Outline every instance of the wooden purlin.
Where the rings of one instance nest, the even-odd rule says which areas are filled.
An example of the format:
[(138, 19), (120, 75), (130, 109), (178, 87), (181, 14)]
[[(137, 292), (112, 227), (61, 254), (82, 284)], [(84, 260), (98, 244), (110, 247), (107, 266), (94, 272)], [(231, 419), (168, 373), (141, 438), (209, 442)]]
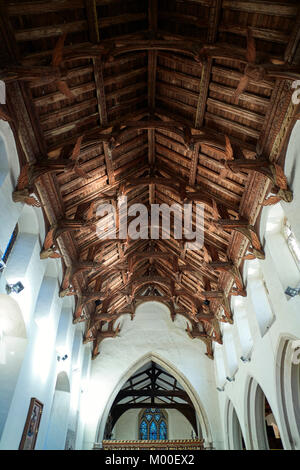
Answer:
[(300, 8), (298, 5), (298, 11), (291, 34), (290, 33), (289, 38), (285, 51), (284, 56), (285, 60), (289, 63), (293, 63), (295, 56), (297, 52), (297, 47), (299, 47), (300, 35)]
[(298, 8), (296, 4), (287, 4), (276, 2), (268, 2), (258, 3), (257, 1), (235, 0), (223, 0), (223, 9), (237, 10), (240, 12), (270, 15), (281, 17), (292, 17), (296, 15), (298, 11)]
[(18, 3), (20, 2), (12, 1), (7, 2), (7, 12), (9, 16), (29, 15), (33, 15), (51, 13), (56, 13), (65, 10), (80, 8), (84, 7), (85, 0), (64, 0), (63, 2), (59, 0), (55, 0), (50, 2), (46, 0), (37, 2), (33, 1), (24, 3), (24, 2)]

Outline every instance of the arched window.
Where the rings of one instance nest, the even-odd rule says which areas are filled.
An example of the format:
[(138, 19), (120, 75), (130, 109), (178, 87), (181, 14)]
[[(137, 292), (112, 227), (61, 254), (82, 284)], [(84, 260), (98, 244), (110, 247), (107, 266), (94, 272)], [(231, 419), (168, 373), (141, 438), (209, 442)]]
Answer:
[(284, 219), (283, 230), (283, 234), (285, 238), (290, 251), (294, 259), (299, 270), (300, 270), (300, 245), (293, 232), (292, 231), (291, 226), (287, 218)]
[(17, 237), (18, 233), (18, 226), (17, 224), (5, 249), (4, 253), (2, 254), (1, 250), (0, 253), (0, 272), (3, 270), (6, 265), (8, 258), (11, 252)]
[(139, 440), (167, 440), (167, 422), (165, 413), (161, 409), (153, 408), (144, 410), (140, 416), (139, 423)]
[(1, 187), (5, 180), (9, 172), (9, 165), (7, 157), (7, 151), (4, 139), (2, 137), (0, 133), (0, 187)]

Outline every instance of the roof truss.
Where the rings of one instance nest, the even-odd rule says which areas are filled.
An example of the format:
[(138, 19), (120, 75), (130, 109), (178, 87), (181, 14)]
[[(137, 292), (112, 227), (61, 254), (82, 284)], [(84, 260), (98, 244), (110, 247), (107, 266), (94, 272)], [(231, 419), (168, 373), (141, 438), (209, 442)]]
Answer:
[[(261, 205), (291, 200), (292, 196), (281, 168), (284, 155), (284, 146), (298, 112), (291, 105), (291, 81), (299, 76), (299, 8), (295, 2), (235, 2), (220, 0), (181, 1), (177, 0), (129, 2), (114, 0), (75, 1), (57, 2), (1, 2), (1, 26), (3, 66), (0, 77), (7, 84), (7, 105), (0, 108), (1, 117), (9, 121), (15, 135), (22, 167), (19, 182), (13, 195), (14, 201), (37, 205), (42, 204), (48, 231), (40, 257), (62, 257), (65, 274), (60, 295), (76, 295), (74, 321), (86, 321), (85, 341), (94, 341), (93, 357), (97, 357), (101, 341), (118, 333), (113, 324), (123, 314), (134, 316), (136, 308), (144, 301), (156, 299), (169, 306), (172, 319), (179, 313), (188, 319), (187, 334), (206, 343), (208, 357), (213, 357), (213, 341), (222, 342), (219, 322), (233, 322), (229, 296), (246, 294), (240, 272), (244, 258), (263, 258), (264, 254), (258, 235), (257, 219)], [(204, 203), (205, 223), (205, 243), (201, 251), (188, 251), (185, 239), (134, 240), (126, 239), (99, 240), (95, 230), (96, 223), (103, 227), (109, 224), (110, 215), (96, 219), (97, 203), (111, 203), (116, 209), (120, 195), (128, 196), (128, 208), (139, 202), (150, 208), (152, 204), (193, 204), (193, 223), (196, 227), (195, 203)], [(118, 235), (122, 222), (121, 217), (114, 226)], [(108, 331), (102, 330), (108, 321)]]

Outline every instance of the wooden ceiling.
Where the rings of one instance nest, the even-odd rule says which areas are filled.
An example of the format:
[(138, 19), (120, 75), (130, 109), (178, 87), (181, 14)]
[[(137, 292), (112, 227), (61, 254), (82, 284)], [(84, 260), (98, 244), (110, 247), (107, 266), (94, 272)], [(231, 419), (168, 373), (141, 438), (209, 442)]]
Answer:
[[(93, 357), (97, 356), (102, 338), (115, 336), (114, 322), (123, 314), (134, 316), (135, 308), (145, 300), (159, 300), (170, 307), (172, 319), (179, 313), (191, 321), (186, 332), (193, 338), (200, 337), (207, 345), (207, 356), (213, 357), (212, 341), (222, 342), (219, 322), (233, 322), (229, 296), (246, 294), (241, 275), (244, 258), (265, 257), (258, 235), (259, 214), (262, 205), (292, 199), (282, 168), (286, 140), (295, 119), (295, 110), (291, 105), (292, 81), (299, 77), (299, 41), (300, 21), (298, 1), (164, 0), (62, 0), (40, 1), (4, 1), (1, 7), (1, 63), (0, 78), (7, 84), (7, 105), (0, 108), (2, 118), (9, 121), (16, 137), (22, 169), (13, 199), (35, 205), (41, 202), (48, 231), (41, 254), (42, 258), (62, 256), (64, 274), (60, 295), (76, 295), (74, 322), (86, 321), (85, 341), (94, 341)], [(127, 194), (129, 206), (135, 203), (153, 204), (194, 202), (205, 204), (205, 245), (201, 251), (187, 251), (185, 240), (99, 240), (94, 223), (106, 225), (109, 215), (96, 219), (96, 204), (105, 201), (115, 205), (122, 194)], [(271, 191), (273, 196), (265, 202)]]

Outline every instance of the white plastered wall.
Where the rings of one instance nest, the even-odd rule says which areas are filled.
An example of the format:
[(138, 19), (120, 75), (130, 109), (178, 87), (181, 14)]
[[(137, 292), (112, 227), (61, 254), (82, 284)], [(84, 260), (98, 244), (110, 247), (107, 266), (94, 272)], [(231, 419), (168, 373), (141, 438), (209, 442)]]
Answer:
[(100, 355), (93, 361), (88, 393), (86, 393), (83, 412), (85, 416), (86, 428), (84, 445), (86, 449), (91, 449), (95, 443), (101, 442), (107, 417), (115, 396), (126, 381), (140, 367), (153, 360), (163, 367), (178, 380), (190, 395), (196, 410), (201, 426), (202, 433), (207, 446), (211, 441), (216, 448), (222, 448), (220, 432), (220, 422), (217, 406), (217, 395), (213, 370), (213, 362), (205, 356), (206, 348), (205, 344), (199, 339), (190, 339), (185, 331), (186, 320), (178, 314), (174, 323), (171, 320), (168, 308), (159, 302), (147, 302), (138, 307), (134, 320), (130, 320), (130, 315), (122, 316), (120, 337), (104, 340), (100, 346)]
[[(0, 120), (0, 251), (4, 252), (17, 222), (19, 227), (19, 233), (7, 262), (7, 266), (0, 275), (0, 320), (8, 317), (8, 308), (12, 319), (18, 317), (14, 312), (20, 312), (24, 328), (21, 336), (18, 324), (2, 323), (0, 340), (4, 359), (0, 365), (0, 373), (5, 370), (6, 385), (2, 387), (3, 395), (0, 391), (0, 411), (2, 423), (0, 433), (0, 450), (18, 449), (27, 415), (30, 399), (35, 396), (44, 406), (35, 448), (39, 450), (44, 449), (48, 432), (57, 376), (63, 370), (67, 374), (71, 389), (71, 404), (79, 406), (82, 386), (82, 359), (89, 346), (80, 345), (77, 362), (74, 366), (72, 359), (72, 349), (75, 330), (82, 327), (72, 325), (73, 299), (61, 299), (58, 294), (62, 276), (61, 260), (41, 260), (39, 256), (45, 233), (42, 210), (14, 203), (11, 196), (16, 185), (19, 173), (19, 163), (13, 135), (8, 124)], [(22, 282), (24, 290), (18, 294), (7, 295), (5, 287), (7, 283), (11, 284), (18, 281)], [(82, 422), (77, 425), (77, 448), (81, 448), (82, 434)], [(63, 352), (69, 356), (66, 361), (57, 361), (57, 355)], [(60, 439), (59, 447), (64, 448), (66, 433)], [(79, 371), (75, 381), (74, 376), (76, 367)], [(70, 417), (74, 410), (70, 406)], [(19, 344), (23, 340), (23, 347)]]
[[(298, 120), (291, 135), (285, 162), (285, 172), (294, 195), (292, 203), (280, 203), (276, 206), (265, 207), (262, 212), (260, 227), (260, 236), (264, 243), (265, 260), (255, 260), (246, 262), (244, 268), (244, 278), (248, 288), (247, 298), (233, 298), (232, 303), (234, 318), (245, 312), (251, 336), (251, 341), (247, 336), (248, 329), (244, 330), (244, 337), (238, 334), (238, 321), (225, 327), (232, 331), (238, 362), (238, 368), (234, 376), (235, 381), (229, 382), (221, 373), (222, 381), (219, 385), (222, 391), (218, 393), (225, 445), (227, 441), (226, 404), (229, 399), (237, 414), (247, 449), (260, 448), (264, 443), (254, 442), (250, 434), (249, 421), (254, 420), (253, 415), (248, 419), (249, 409), (253, 403), (253, 397), (248, 401), (249, 384), (252, 378), (257, 382), (263, 391), (271, 407), (279, 429), (284, 449), (300, 449), (300, 437), (290, 412), (283, 414), (282, 405), (282, 394), (279, 388), (279, 377), (282, 372), (281, 352), (285, 339), (295, 340), (300, 339), (300, 296), (290, 298), (284, 294), (286, 287), (296, 287), (300, 280), (300, 273), (281, 232), (283, 219), (285, 215), (291, 224), (293, 232), (300, 242), (300, 124)], [(216, 347), (222, 350), (224, 362), (219, 368), (226, 367), (225, 377), (230, 374), (226, 361), (226, 345)], [(268, 299), (270, 311), (266, 311), (265, 299)], [(250, 362), (243, 362), (240, 357), (251, 358)], [(287, 431), (287, 420), (291, 421), (290, 432)], [(215, 362), (215, 373), (218, 378), (217, 364)], [(291, 361), (291, 355), (285, 359)], [(290, 380), (287, 373), (285, 378)]]

